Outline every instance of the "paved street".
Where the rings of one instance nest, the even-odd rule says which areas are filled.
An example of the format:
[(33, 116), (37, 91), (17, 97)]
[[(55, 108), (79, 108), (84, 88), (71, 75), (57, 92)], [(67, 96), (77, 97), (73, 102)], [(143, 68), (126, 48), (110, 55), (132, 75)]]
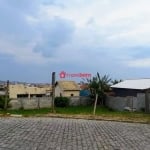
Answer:
[(74, 119), (68, 119), (46, 118), (0, 118), (0, 150), (135, 150), (150, 150), (150, 125), (143, 124), (125, 123), (114, 122), (102, 121), (82, 120)]

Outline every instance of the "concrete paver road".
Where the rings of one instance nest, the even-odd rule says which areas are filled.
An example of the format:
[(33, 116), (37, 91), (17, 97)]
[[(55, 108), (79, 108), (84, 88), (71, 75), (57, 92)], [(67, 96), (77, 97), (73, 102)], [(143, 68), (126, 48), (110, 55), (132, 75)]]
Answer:
[(119, 122), (99, 121), (72, 119), (48, 118), (0, 118), (0, 150), (150, 150), (150, 125), (146, 124), (124, 123)]

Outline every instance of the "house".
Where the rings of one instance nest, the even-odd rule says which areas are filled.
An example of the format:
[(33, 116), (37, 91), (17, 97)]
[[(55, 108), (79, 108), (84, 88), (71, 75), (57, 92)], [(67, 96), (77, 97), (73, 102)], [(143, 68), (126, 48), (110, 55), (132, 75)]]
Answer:
[(12, 99), (22, 98), (26, 98), (39, 97), (48, 96), (50, 95), (51, 87), (50, 85), (43, 85), (39, 86), (30, 84), (10, 84), (9, 87), (9, 97)]
[(115, 94), (115, 96), (125, 97), (128, 96), (132, 96), (136, 97), (138, 93), (145, 93), (146, 91), (150, 89), (150, 79), (134, 79), (130, 80), (126, 80), (119, 83), (111, 86), (112, 89)]
[(130, 80), (126, 80), (119, 83), (111, 86), (113, 93), (114, 93), (113, 96), (107, 96), (106, 102), (106, 106), (113, 109), (122, 111), (127, 109), (133, 111), (140, 111), (144, 109), (146, 110), (150, 110), (150, 99), (149, 101), (150, 94), (148, 93), (150, 89), (150, 79), (134, 79)]
[(55, 96), (57, 97), (62, 96), (66, 97), (75, 96), (79, 96), (80, 92), (80, 89), (78, 85), (75, 81), (57, 81), (55, 85)]

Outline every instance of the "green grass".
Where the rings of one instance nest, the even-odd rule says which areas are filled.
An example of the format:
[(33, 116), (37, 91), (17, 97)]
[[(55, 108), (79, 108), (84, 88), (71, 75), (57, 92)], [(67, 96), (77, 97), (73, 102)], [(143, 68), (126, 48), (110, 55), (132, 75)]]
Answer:
[[(70, 115), (77, 114), (88, 115), (92, 114), (93, 110), (93, 106), (71, 106), (73, 107), (61, 108), (56, 108), (56, 113), (65, 114), (72, 114)], [(98, 106), (96, 112), (96, 114), (108, 113), (112, 112), (108, 109), (109, 108), (103, 107)]]
[[(105, 107), (99, 106), (97, 106), (96, 113), (97, 116), (102, 116), (106, 117), (104, 116), (111, 117), (119, 117), (134, 118), (148, 118), (150, 121), (150, 114), (146, 114), (143, 112), (133, 112), (117, 111), (111, 110)], [(73, 114), (84, 115), (91, 115), (93, 111), (93, 107), (91, 106), (78, 106), (76, 107), (60, 108), (56, 108), (56, 113), (61, 114), (68, 114), (75, 115)]]
[(43, 108), (41, 109), (36, 109), (22, 110), (8, 110), (6, 111), (2, 110), (1, 109), (0, 114), (6, 114), (7, 113), (20, 115), (27, 116), (32, 116), (46, 114), (50, 113), (51, 109), (49, 108)]
[[(150, 114), (146, 114), (143, 112), (126, 112), (114, 111), (109, 109), (105, 107), (103, 107), (97, 106), (96, 115), (94, 115), (98, 118), (104, 118), (117, 120), (122, 121), (120, 120), (135, 121), (150, 123)], [(54, 114), (65, 115), (80, 115), (84, 117), (85, 116), (91, 116), (93, 111), (93, 106), (76, 106), (72, 107), (60, 108), (55, 108), (56, 113)], [(0, 114), (4, 115), (5, 114), (7, 113), (21, 115), (28, 117), (26, 116), (42, 116), (53, 113), (51, 112), (53, 111), (49, 108), (43, 108), (41, 109), (22, 110), (7, 110), (7, 112), (2, 110), (0, 110)]]

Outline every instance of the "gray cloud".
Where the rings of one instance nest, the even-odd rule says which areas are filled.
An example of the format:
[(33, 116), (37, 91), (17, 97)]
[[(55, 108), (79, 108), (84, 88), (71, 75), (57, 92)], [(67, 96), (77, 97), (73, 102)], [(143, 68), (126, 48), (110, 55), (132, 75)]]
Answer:
[[(149, 46), (144, 44), (149, 43), (149, 19), (145, 19), (145, 15), (142, 15), (142, 21), (139, 16), (141, 13), (138, 8), (143, 8), (142, 11), (147, 10), (146, 15), (150, 14), (149, 9), (140, 6), (147, 3), (144, 1), (134, 3), (130, 6), (131, 2), (129, 1), (123, 3), (118, 0), (112, 2), (109, 0), (107, 2), (101, 1), (81, 0), (80, 2), (75, 0), (70, 1), (66, 0), (0, 0), (0, 52), (4, 54), (11, 54), (11, 56), (0, 55), (0, 59), (2, 60), (1, 67), (4, 76), (10, 71), (4, 69), (12, 64), (14, 77), (18, 77), (17, 73), (19, 68), (21, 80), (25, 79), (25, 75), (28, 70), (30, 70), (30, 76), (35, 76), (41, 78), (47, 78), (43, 75), (49, 75), (49, 68), (54, 69), (54, 65), (57, 72), (64, 70), (70, 72), (86, 72), (95, 73), (98, 71), (102, 74), (109, 73), (119, 77), (134, 76), (134, 72), (138, 76), (144, 72), (148, 76), (150, 71), (146, 70), (139, 70), (137, 67), (135, 72), (133, 67), (144, 63), (149, 67), (150, 62), (149, 55), (150, 57)], [(137, 9), (131, 6), (137, 3), (139, 3)], [(129, 62), (133, 66), (129, 69)], [(23, 59), (23, 66), (21, 63)]]
[(35, 29), (30, 26), (26, 19), (26, 16), (35, 10), (31, 2), (30, 4), (28, 0), (27, 1), (23, 0), (23, 1), (12, 0), (12, 1), (5, 0), (1, 0), (0, 3), (0, 21), (1, 19), (0, 27), (0, 31), (1, 37), (5, 38), (5, 39), (13, 41), (14, 43), (21, 44), (25, 44), (29, 42), (35, 35)]
[[(35, 37), (37, 37), (37, 32), (36, 28), (29, 23), (27, 19), (27, 16), (31, 16), (36, 18), (41, 5), (53, 5), (53, 0), (48, 0), (50, 1), (44, 0), (20, 0), (0, 0), (0, 21), (1, 19), (0, 27), (0, 31), (1, 37), (2, 37), (9, 40), (9, 39), (13, 41), (13, 42), (21, 45), (26, 44), (27, 44), (33, 40), (34, 40)], [(44, 3), (47, 2), (46, 4)]]
[(39, 26), (39, 30), (41, 33), (41, 41), (35, 46), (34, 51), (36, 52), (40, 52), (44, 55), (42, 56), (48, 57), (52, 56), (61, 46), (71, 42), (72, 37), (75, 29), (73, 23), (67, 20), (59, 18), (60, 17), (54, 17), (54, 18), (48, 21), (38, 25)]

